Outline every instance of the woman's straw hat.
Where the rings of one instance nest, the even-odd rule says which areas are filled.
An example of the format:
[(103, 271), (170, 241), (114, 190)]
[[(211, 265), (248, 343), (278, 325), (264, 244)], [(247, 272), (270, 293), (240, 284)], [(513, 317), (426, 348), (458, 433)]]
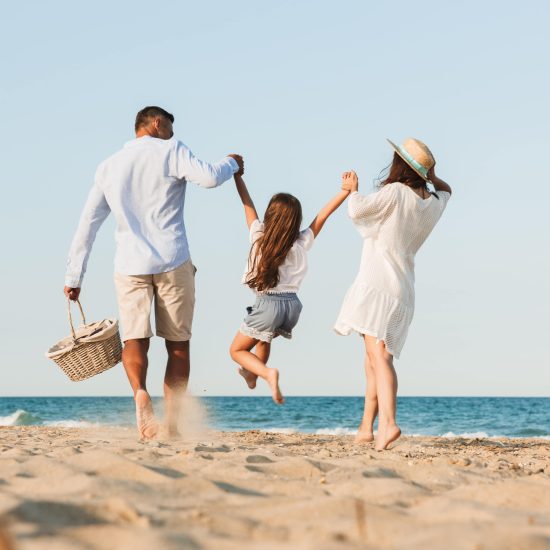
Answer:
[(435, 160), (429, 148), (422, 141), (412, 138), (407, 138), (402, 144), (398, 146), (388, 139), (387, 140), (401, 158), (419, 175), (426, 181), (429, 183), (428, 172), (435, 164)]

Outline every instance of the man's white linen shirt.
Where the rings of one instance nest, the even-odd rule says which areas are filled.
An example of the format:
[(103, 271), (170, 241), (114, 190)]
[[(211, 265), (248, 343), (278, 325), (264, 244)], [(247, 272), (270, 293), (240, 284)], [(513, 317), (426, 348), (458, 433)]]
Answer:
[(238, 163), (229, 156), (218, 163), (209, 164), (196, 158), (186, 145), (174, 138), (167, 140), (144, 136), (127, 142), (122, 149), (100, 164), (71, 245), (68, 258), (65, 285), (72, 288), (81, 287), (87, 263), (97, 231), (111, 211), (116, 221), (116, 239), (115, 272), (127, 275), (155, 274), (170, 271), (188, 260), (190, 256), (183, 217), (186, 186), (187, 182), (194, 182), (205, 188), (213, 188), (220, 185), (238, 171)]

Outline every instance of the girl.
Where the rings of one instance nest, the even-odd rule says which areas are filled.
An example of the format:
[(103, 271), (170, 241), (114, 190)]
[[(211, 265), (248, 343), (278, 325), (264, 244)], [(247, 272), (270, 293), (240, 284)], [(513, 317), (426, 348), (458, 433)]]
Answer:
[(242, 281), (258, 295), (255, 304), (247, 308), (248, 312), (230, 347), (230, 353), (233, 360), (240, 365), (239, 373), (245, 380), (250, 389), (255, 389), (258, 376), (262, 378), (269, 384), (274, 402), (283, 405), (284, 399), (279, 387), (279, 373), (277, 369), (267, 367), (272, 339), (280, 335), (291, 339), (292, 330), (298, 321), (302, 305), (296, 294), (307, 271), (307, 253), (328, 218), (343, 202), (350, 193), (346, 190), (340, 191), (318, 214), (308, 228), (300, 232), (302, 213), (301, 205), (297, 198), (287, 193), (278, 193), (271, 198), (265, 213), (263, 222), (259, 221), (257, 213), (244, 181), (240, 175), (234, 175), (235, 183), (244, 207), (246, 221), (249, 229), (251, 246), (247, 267)]
[[(393, 356), (398, 358), (405, 341), (414, 310), (414, 256), (429, 235), (444, 211), (451, 194), (451, 188), (435, 175), (433, 155), (425, 144), (415, 139), (408, 139), (400, 147), (390, 143), (395, 150), (394, 157), (387, 176), (378, 192), (365, 196), (358, 194), (358, 180), (355, 172), (346, 172), (344, 188), (351, 191), (348, 207), (349, 213), (364, 241), (359, 273), (345, 297), (335, 328), (338, 334), (347, 335), (354, 331), (363, 336), (366, 350), (365, 366), (367, 385), (363, 417), (356, 439), (357, 443), (373, 441), (373, 423), (379, 412), (378, 432), (375, 446), (377, 450), (384, 450), (402, 434), (396, 422), (397, 379), (393, 364)], [(432, 194), (426, 185), (430, 181), (437, 192)]]

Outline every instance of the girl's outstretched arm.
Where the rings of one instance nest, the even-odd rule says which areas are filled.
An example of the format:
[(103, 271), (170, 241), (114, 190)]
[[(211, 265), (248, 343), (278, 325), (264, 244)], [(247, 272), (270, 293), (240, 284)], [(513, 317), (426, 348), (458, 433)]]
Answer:
[(340, 192), (331, 199), (319, 212), (313, 221), (309, 226), (313, 233), (316, 238), (323, 226), (326, 221), (333, 212), (337, 210), (339, 206), (343, 203), (348, 196), (350, 192), (349, 190), (343, 188)]
[(258, 215), (245, 183), (241, 175), (235, 174), (234, 177), (236, 187), (244, 207), (246, 221), (249, 228), (254, 221), (258, 219)]

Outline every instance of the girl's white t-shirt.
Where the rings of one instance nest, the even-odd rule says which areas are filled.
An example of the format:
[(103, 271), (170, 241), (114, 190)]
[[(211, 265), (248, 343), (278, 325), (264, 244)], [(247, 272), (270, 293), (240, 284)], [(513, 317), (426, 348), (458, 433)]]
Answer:
[[(307, 271), (307, 253), (311, 248), (315, 238), (312, 230), (308, 227), (300, 233), (279, 269), (279, 282), (277, 286), (267, 291), (266, 294), (277, 293), (297, 293)], [(257, 219), (250, 225), (250, 242), (252, 246), (262, 234), (264, 230), (264, 224)], [(251, 269), (251, 257), (246, 266), (242, 281), (245, 285)]]

